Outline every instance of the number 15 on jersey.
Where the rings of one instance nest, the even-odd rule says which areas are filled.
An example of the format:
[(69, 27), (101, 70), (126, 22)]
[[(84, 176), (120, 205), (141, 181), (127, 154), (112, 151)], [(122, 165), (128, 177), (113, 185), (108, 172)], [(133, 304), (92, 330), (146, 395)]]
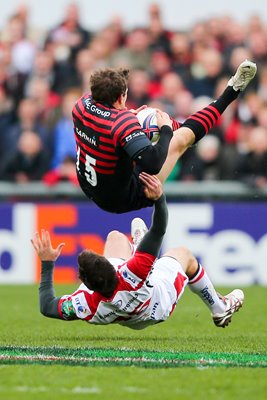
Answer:
[[(95, 170), (94, 167), (96, 164), (96, 159), (86, 154), (85, 157), (85, 174), (84, 172), (85, 177), (89, 184), (93, 185), (91, 186), (96, 186), (97, 184), (97, 175)], [(77, 159), (76, 166), (78, 171), (80, 172), (80, 148), (78, 145), (77, 150)]]

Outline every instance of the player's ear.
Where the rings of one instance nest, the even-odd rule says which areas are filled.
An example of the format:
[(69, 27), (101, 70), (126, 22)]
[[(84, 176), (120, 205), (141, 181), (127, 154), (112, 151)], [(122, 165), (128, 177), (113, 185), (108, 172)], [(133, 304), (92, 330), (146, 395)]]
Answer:
[(122, 94), (117, 98), (119, 99), (115, 102), (118, 104), (118, 107), (115, 108), (123, 109), (125, 106), (125, 98), (124, 96), (126, 95)]

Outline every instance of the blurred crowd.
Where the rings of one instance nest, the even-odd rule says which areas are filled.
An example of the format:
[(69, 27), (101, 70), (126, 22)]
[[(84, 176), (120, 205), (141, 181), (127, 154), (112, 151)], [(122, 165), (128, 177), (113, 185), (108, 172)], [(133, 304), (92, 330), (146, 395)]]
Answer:
[(79, 6), (70, 2), (62, 12), (62, 20), (46, 32), (39, 32), (31, 26), (29, 10), (23, 4), (17, 8), (0, 30), (0, 180), (17, 182), (42, 181), (51, 186), (65, 180), (77, 184), (75, 169), (75, 147), (71, 111), (76, 99), (89, 90), (89, 79), (93, 69), (101, 67), (129, 67), (131, 71), (127, 107), (136, 108), (144, 104), (160, 108), (181, 122), (192, 113), (204, 107), (223, 91), (230, 77), (243, 60), (250, 59), (258, 64), (258, 72), (256, 77), (237, 101), (231, 104), (216, 127), (196, 146), (191, 147), (178, 162), (170, 178), (175, 181), (222, 180), (239, 180), (259, 189), (267, 185), (267, 25), (259, 15), (253, 15), (243, 24), (228, 15), (218, 16), (195, 22), (188, 30), (167, 30), (163, 24), (162, 11), (157, 4), (151, 4), (147, 11), (148, 15), (148, 26), (137, 26), (129, 31), (124, 28), (122, 19), (118, 16), (111, 17), (106, 26), (96, 32), (81, 23)]

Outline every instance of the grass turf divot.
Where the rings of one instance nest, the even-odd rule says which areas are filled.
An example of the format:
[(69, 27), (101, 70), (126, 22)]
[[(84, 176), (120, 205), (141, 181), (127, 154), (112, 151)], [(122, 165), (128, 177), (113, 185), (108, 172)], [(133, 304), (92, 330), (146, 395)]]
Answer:
[(54, 364), (80, 366), (131, 366), (157, 368), (164, 367), (181, 367), (185, 366), (194, 367), (234, 367), (267, 368), (267, 355), (228, 353), (190, 353), (184, 352), (180, 353), (174, 352), (168, 352), (119, 349), (87, 348), (81, 348), (77, 349), (71, 348), (47, 347), (19, 347), (8, 346), (4, 347), (0, 347), (0, 364)]

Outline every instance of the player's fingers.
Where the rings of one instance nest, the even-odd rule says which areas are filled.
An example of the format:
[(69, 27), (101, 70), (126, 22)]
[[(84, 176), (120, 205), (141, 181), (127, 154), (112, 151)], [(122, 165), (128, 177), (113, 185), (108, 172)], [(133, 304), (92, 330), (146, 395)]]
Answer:
[(34, 240), (35, 239), (32, 239), (30, 240), (35, 250), (38, 251), (39, 248), (37, 244)]
[(149, 174), (145, 172), (141, 172), (139, 176), (143, 178), (143, 179), (147, 181), (151, 181), (152, 175)]
[(156, 176), (147, 174), (148, 173), (143, 172), (139, 175), (141, 180), (146, 183), (153, 186), (153, 187), (158, 186), (160, 182)]
[(52, 247), (51, 245), (51, 241), (49, 232), (46, 230), (44, 234), (45, 240), (45, 242), (48, 247)]
[(46, 248), (50, 248), (51, 246), (50, 238), (49, 234), (47, 230), (43, 230), (43, 242)]
[(146, 174), (148, 175), (148, 180), (152, 185), (152, 183), (157, 186), (160, 186), (161, 184), (160, 180), (159, 179), (156, 175), (150, 175)]
[(41, 241), (44, 246), (45, 244), (45, 230), (43, 229), (41, 229)]
[(42, 244), (41, 239), (39, 233), (40, 232), (35, 232), (35, 235), (34, 240), (37, 246), (40, 247)]
[(155, 188), (155, 184), (154, 183), (140, 177), (140, 179), (144, 186), (148, 188), (153, 190)]
[(163, 116), (163, 111), (159, 109), (156, 109), (156, 116), (162, 118)]

